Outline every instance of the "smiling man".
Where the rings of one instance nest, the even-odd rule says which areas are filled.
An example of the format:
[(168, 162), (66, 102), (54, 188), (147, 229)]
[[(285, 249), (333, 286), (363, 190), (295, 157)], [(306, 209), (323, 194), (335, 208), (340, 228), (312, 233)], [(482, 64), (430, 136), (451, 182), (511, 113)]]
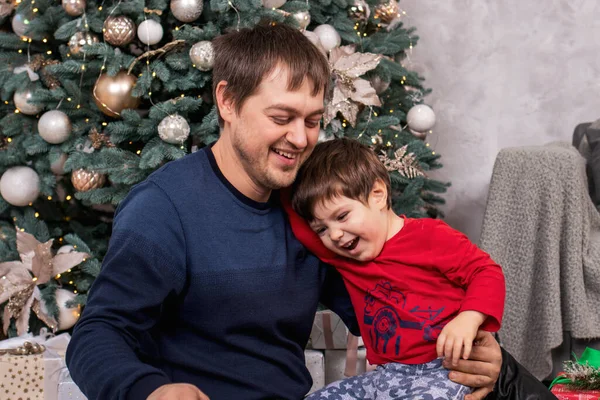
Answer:
[[(282, 25), (239, 30), (214, 39), (216, 57), (213, 72), (213, 89), (220, 116), (221, 136), (215, 144), (164, 166), (134, 188), (120, 205), (115, 218), (110, 245), (100, 274), (91, 289), (85, 311), (76, 327), (67, 352), (67, 362), (73, 378), (90, 400), (201, 400), (302, 399), (311, 386), (311, 379), (304, 363), (304, 351), (319, 301), (338, 313), (354, 333), (359, 334), (349, 298), (338, 274), (330, 267), (322, 264), (295, 239), (280, 204), (278, 189), (291, 185), (302, 162), (309, 156), (316, 143), (330, 76), (327, 60), (299, 31)], [(477, 352), (479, 360), (462, 369), (474, 375), (457, 375), (467, 384), (484, 387), (483, 395), (491, 390), (498, 376), (501, 359), (499, 346), (491, 340)]]

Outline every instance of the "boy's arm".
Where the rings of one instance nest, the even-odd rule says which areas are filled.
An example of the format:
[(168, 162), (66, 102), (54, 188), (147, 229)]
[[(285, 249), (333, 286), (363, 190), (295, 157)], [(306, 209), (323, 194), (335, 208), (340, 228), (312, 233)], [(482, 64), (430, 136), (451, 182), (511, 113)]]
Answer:
[(489, 255), (475, 245), (462, 233), (452, 228), (442, 221), (436, 221), (437, 225), (433, 227), (430, 252), (434, 257), (433, 264), (440, 269), (442, 273), (455, 283), (467, 289), (460, 311), (474, 310), (489, 316), (481, 326), (480, 329), (494, 332), (500, 328), (504, 308), (505, 290), (505, 281), (501, 267), (491, 259)]

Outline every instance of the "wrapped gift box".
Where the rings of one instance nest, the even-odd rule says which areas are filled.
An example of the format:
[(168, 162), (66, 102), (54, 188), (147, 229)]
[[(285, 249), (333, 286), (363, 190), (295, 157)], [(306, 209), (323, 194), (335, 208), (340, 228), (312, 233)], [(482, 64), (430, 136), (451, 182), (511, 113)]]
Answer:
[[(0, 347), (3, 353), (0, 357), (0, 400), (17, 400), (21, 399), (40, 400), (58, 400), (58, 384), (62, 378), (68, 374), (64, 359), (64, 353), (70, 337), (67, 333), (47, 340), (46, 337), (40, 336), (33, 337), (31, 335), (0, 341)], [(14, 350), (18, 348), (25, 348), (25, 342), (34, 343), (45, 346), (43, 353), (23, 355), (16, 355), (19, 351)]]
[[(328, 310), (317, 312), (315, 317), (310, 336), (310, 348), (315, 349), (347, 349), (348, 336), (349, 332), (343, 321), (334, 313)], [(359, 347), (363, 345), (362, 341), (359, 337)]]
[(560, 400), (600, 400), (600, 390), (578, 390), (569, 388), (563, 384), (557, 384), (552, 387), (551, 392)]
[(349, 333), (348, 344), (347, 350), (325, 350), (325, 384), (326, 384), (374, 370), (376, 366), (370, 365), (366, 358), (366, 349), (358, 346), (362, 343), (356, 337)]
[(83, 394), (78, 387), (73, 381), (69, 375), (59, 383), (58, 388), (58, 400), (88, 400)]
[(310, 394), (317, 390), (321, 388), (325, 385), (325, 373), (324, 356), (323, 352), (316, 350), (305, 350), (305, 362), (313, 380), (313, 384), (308, 394)]

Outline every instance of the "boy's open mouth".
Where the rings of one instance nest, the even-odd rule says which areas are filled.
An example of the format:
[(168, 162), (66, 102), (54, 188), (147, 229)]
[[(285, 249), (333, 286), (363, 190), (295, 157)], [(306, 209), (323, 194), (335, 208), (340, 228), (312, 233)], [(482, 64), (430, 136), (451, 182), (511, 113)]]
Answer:
[(345, 249), (348, 250), (353, 250), (356, 248), (359, 241), (359, 238), (357, 237), (342, 247)]

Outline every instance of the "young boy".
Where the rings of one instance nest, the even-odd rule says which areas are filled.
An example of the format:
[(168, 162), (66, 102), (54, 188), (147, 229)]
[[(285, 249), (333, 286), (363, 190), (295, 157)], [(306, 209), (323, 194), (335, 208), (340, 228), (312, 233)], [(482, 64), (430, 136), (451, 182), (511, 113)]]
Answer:
[(351, 297), (367, 352), (368, 362), (379, 365), (375, 371), (334, 383), (312, 394), (307, 399), (324, 399), (335, 393), (335, 399), (411, 399), (415, 398), (442, 399), (461, 398), (472, 390), (449, 380), (440, 357), (451, 359), (455, 365), (460, 357), (468, 358), (478, 329), (493, 331), (499, 330), (504, 304), (505, 288), (502, 270), (489, 256), (468, 240), (466, 236), (439, 220), (429, 219), (414, 219), (396, 215), (391, 208), (390, 181), (388, 173), (373, 151), (355, 140), (337, 139), (319, 144), (301, 169), (292, 191), (292, 203), (283, 200), (295, 235), (313, 253), (339, 270)]

